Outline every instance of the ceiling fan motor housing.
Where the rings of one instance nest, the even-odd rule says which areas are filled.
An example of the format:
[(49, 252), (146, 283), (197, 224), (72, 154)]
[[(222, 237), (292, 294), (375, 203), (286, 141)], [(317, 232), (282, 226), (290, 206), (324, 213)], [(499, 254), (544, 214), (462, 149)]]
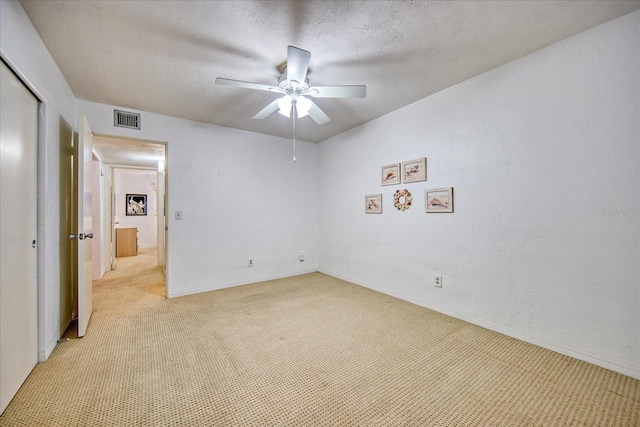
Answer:
[(298, 82), (294, 80), (287, 80), (287, 76), (286, 73), (280, 76), (278, 80), (279, 88), (287, 95), (294, 99), (309, 92), (310, 96), (312, 91), (309, 90), (309, 80), (307, 79), (303, 82)]

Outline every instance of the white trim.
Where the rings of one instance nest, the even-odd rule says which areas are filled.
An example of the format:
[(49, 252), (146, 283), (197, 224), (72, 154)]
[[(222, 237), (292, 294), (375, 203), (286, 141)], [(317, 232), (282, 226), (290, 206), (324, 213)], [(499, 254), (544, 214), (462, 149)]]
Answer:
[(39, 350), (38, 353), (38, 361), (39, 363), (44, 362), (48, 360), (48, 358), (54, 350), (58, 343), (61, 337), (59, 335), (58, 337), (47, 345), (44, 351), (44, 352)]
[(248, 281), (238, 282), (216, 285), (213, 286), (187, 290), (182, 292), (172, 293), (167, 292), (166, 298), (172, 298), (197, 294), (212, 291), (229, 288), (263, 282), (287, 278), (318, 272), (318, 270), (311, 270), (307, 271), (303, 271), (292, 274), (283, 275), (252, 279)]
[(46, 100), (25, 75), (20, 70), (7, 56), (1, 49), (0, 51), (0, 58), (29, 90), (40, 103), (45, 103)]
[(351, 278), (321, 270), (318, 272), (370, 289), (438, 312), (505, 335), (558, 353), (567, 356), (640, 380), (640, 368), (579, 349), (556, 342), (551, 341), (538, 337), (534, 337), (523, 334), (506, 326), (497, 324), (481, 319), (475, 317), (468, 314), (459, 312), (422, 300), (418, 300), (388, 289), (371, 286), (357, 281)]

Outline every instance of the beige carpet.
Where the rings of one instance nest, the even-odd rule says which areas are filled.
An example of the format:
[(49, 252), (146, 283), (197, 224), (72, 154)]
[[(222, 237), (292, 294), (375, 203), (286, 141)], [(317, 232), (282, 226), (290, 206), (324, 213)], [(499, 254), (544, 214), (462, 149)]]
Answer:
[(143, 251), (139, 256), (119, 259), (117, 270), (94, 282), (94, 312), (86, 337), (60, 343), (47, 362), (38, 365), (0, 419), (1, 426), (467, 426), (640, 426), (640, 381), (566, 357), (390, 297), (318, 273), (173, 299), (164, 299), (163, 274), (155, 264), (155, 251)]

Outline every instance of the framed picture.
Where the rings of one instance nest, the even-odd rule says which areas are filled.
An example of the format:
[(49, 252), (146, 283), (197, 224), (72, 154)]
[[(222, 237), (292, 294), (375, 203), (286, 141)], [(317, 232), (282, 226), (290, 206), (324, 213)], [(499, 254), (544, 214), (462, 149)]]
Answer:
[(401, 183), (400, 172), (400, 163), (395, 163), (397, 164), (392, 164), (381, 167), (381, 185), (385, 186), (386, 185), (392, 185)]
[(382, 194), (371, 194), (365, 196), (365, 214), (382, 214)]
[(407, 161), (402, 163), (402, 168), (403, 182), (406, 183), (425, 181), (427, 180), (427, 158), (421, 158), (415, 160)]
[(427, 213), (450, 213), (454, 211), (453, 187), (446, 187), (448, 188), (429, 189), (425, 190), (425, 205)]
[(126, 216), (142, 216), (147, 215), (147, 194), (126, 194)]

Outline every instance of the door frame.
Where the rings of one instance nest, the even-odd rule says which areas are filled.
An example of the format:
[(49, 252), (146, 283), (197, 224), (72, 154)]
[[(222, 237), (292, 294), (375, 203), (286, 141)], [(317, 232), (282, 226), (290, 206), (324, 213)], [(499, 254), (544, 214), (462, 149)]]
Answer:
[[(157, 216), (156, 227), (158, 231), (162, 228), (164, 232), (163, 238), (162, 261), (163, 271), (165, 274), (165, 298), (168, 294), (169, 284), (166, 269), (168, 254), (167, 210), (169, 197), (168, 192), (168, 160), (169, 142), (165, 141), (153, 140), (143, 138), (125, 137), (117, 135), (93, 132), (94, 138), (126, 140), (145, 142), (164, 146), (164, 167), (162, 187), (164, 193), (162, 211), (158, 209)], [(109, 195), (111, 208), (109, 212), (110, 235), (111, 243), (109, 254), (104, 254), (101, 248), (101, 256), (109, 255), (109, 262), (105, 262), (105, 266), (112, 270), (116, 267), (115, 216), (115, 199), (113, 169), (134, 169), (150, 171), (154, 169), (144, 166), (124, 165), (104, 163), (101, 158), (100, 160), (109, 171), (104, 175), (109, 175), (109, 185), (102, 186)], [(99, 194), (101, 207), (104, 202), (106, 195)], [(159, 235), (157, 235), (157, 242), (160, 242)], [(156, 167), (156, 173), (160, 175)], [(102, 239), (108, 236), (101, 236)]]
[(93, 211), (92, 202), (93, 193), (91, 175), (92, 165), (92, 140), (93, 136), (88, 119), (82, 113), (79, 118), (78, 126), (79, 132), (77, 154), (75, 165), (77, 176), (77, 229), (77, 237), (76, 241), (78, 246), (77, 256), (78, 280), (77, 293), (78, 311), (78, 337), (85, 337), (91, 317), (93, 305), (93, 293), (92, 256), (94, 241), (92, 218)]

